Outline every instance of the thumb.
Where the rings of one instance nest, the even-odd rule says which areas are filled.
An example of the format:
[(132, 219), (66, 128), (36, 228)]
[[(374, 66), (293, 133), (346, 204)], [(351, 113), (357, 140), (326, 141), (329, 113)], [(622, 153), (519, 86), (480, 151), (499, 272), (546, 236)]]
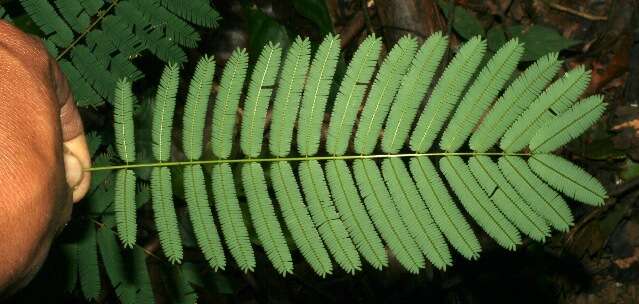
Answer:
[(89, 189), (90, 183), (90, 172), (83, 171), (91, 167), (91, 160), (83, 128), (82, 121), (70, 90), (69, 86), (58, 65), (53, 61), (52, 66), (57, 98), (60, 103), (60, 118), (63, 140), (65, 172), (67, 184), (72, 190), (73, 201), (77, 202), (82, 199)]
[(64, 156), (65, 172), (67, 184), (72, 191), (73, 202), (77, 202), (82, 199), (89, 189), (90, 183), (90, 173), (83, 170), (90, 167), (90, 158), (84, 134), (82, 134), (72, 139), (64, 142)]

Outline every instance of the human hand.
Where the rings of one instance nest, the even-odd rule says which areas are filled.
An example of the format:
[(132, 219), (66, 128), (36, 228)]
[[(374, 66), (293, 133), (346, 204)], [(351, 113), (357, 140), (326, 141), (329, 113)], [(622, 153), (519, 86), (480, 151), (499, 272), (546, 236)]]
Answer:
[(23, 286), (36, 274), (47, 254), (53, 239), (69, 220), (73, 202), (79, 201), (87, 192), (90, 182), (90, 175), (82, 169), (90, 167), (90, 158), (80, 118), (67, 82), (56, 63), (49, 55), (40, 40), (23, 33), (7, 23), (0, 21), (0, 262), (0, 296)]

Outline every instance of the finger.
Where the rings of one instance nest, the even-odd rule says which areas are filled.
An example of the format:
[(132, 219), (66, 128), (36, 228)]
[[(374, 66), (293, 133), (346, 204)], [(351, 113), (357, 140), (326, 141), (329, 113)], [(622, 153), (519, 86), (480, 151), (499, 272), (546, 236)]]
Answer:
[(73, 202), (78, 202), (84, 197), (88, 190), (90, 185), (90, 173), (84, 170), (90, 167), (90, 158), (84, 134), (82, 134), (68, 141), (64, 142), (64, 155), (65, 171), (67, 183), (72, 192)]
[(82, 199), (87, 192), (90, 185), (90, 173), (83, 170), (90, 168), (91, 162), (81, 119), (66, 78), (63, 75), (57, 63), (52, 61), (51, 66), (57, 98), (60, 103), (60, 118), (64, 149), (65, 174), (66, 174), (67, 183), (72, 190), (73, 201), (77, 202)]

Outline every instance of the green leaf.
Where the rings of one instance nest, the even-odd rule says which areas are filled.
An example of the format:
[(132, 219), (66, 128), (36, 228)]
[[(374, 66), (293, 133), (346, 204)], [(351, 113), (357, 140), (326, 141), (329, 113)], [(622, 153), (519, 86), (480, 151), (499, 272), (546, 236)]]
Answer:
[(244, 49), (236, 49), (227, 62), (223, 72), (218, 93), (216, 97), (213, 113), (213, 124), (211, 134), (211, 144), (213, 153), (220, 158), (227, 158), (231, 155), (232, 145), (233, 129), (236, 122), (236, 113), (245, 79), (248, 65), (248, 55)]
[(329, 35), (324, 40), (318, 48), (312, 62), (308, 75), (300, 108), (297, 137), (298, 151), (301, 155), (310, 156), (316, 154), (319, 149), (323, 117), (330, 90), (338, 60), (340, 48), (340, 41), (339, 36)]
[(115, 182), (115, 190), (114, 194), (116, 219), (118, 234), (124, 246), (124, 247), (131, 248), (135, 245), (137, 233), (135, 193), (136, 185), (136, 176), (134, 170), (122, 169), (117, 171)]
[(485, 32), (481, 23), (474, 14), (462, 7), (453, 5), (454, 1), (452, 0), (438, 0), (437, 3), (442, 10), (446, 18), (449, 19), (449, 13), (451, 10), (451, 6), (454, 10), (454, 14), (453, 27), (458, 34), (463, 38), (468, 40), (473, 37), (478, 35), (483, 36)]
[(503, 28), (501, 25), (495, 25), (489, 29), (486, 35), (487, 43), (488, 43), (488, 47), (491, 51), (496, 52), (502, 45), (506, 43), (507, 39)]
[(400, 86), (402, 78), (408, 69), (411, 62), (417, 51), (417, 42), (415, 38), (411, 36), (403, 36), (393, 48), (383, 62), (379, 69), (374, 82), (369, 92), (361, 114), (359, 124), (355, 133), (354, 146), (356, 152), (362, 154), (371, 154), (377, 144), (380, 131), (396, 94)]
[(298, 37), (288, 50), (281, 74), (276, 97), (273, 106), (272, 114), (276, 117), (280, 117), (282, 119), (272, 120), (270, 129), (269, 146), (271, 154), (280, 157), (284, 157), (288, 155), (290, 151), (294, 128), (298, 113), (301, 98), (308, 72), (311, 55), (311, 46), (309, 40)]
[(378, 231), (390, 249), (396, 256), (402, 266), (412, 273), (418, 273), (420, 269), (425, 267), (425, 262), (424, 257), (401, 218), (399, 213), (383, 180), (380, 170), (373, 160), (368, 159), (354, 160), (354, 175), (359, 189), (369, 214)]
[(573, 224), (573, 216), (568, 206), (561, 196), (538, 178), (531, 170), (526, 162), (519, 157), (513, 156), (504, 156), (499, 158), (499, 166), (502, 172), (516, 190), (529, 204), (535, 211), (543, 217), (556, 229), (560, 231), (567, 231)]
[(276, 44), (269, 43), (262, 51), (260, 56), (254, 68), (243, 107), (244, 114), (241, 126), (240, 135), (240, 146), (244, 154), (250, 157), (258, 157), (261, 153), (267, 112), (273, 91), (273, 88), (276, 84), (281, 58), (281, 48)]
[(531, 168), (539, 177), (549, 183), (552, 187), (577, 200), (590, 205), (597, 206), (603, 205), (607, 196), (605, 188), (598, 180), (588, 173), (574, 164), (558, 156), (547, 154), (533, 155), (528, 161)]
[(277, 44), (283, 48), (287, 48), (289, 44), (290, 39), (285, 27), (271, 17), (267, 15), (258, 8), (245, 8), (244, 10), (248, 24), (249, 42), (250, 54), (257, 55), (268, 43)]
[(134, 132), (133, 110), (134, 98), (131, 87), (132, 83), (123, 78), (122, 80), (118, 81), (115, 93), (114, 112), (114, 122), (116, 149), (120, 158), (127, 163), (135, 161), (136, 155)]
[(215, 205), (222, 231), (229, 249), (240, 269), (246, 272), (255, 270), (255, 259), (248, 232), (242, 216), (242, 211), (236, 193), (232, 170), (229, 164), (219, 164), (214, 166), (211, 173), (212, 187), (212, 191), (215, 201)]
[(274, 162), (271, 167), (273, 187), (280, 206), (283, 217), (295, 243), (304, 257), (308, 262), (317, 274), (323, 277), (332, 273), (332, 264), (328, 253), (313, 222), (308, 209), (304, 203), (299, 187), (289, 163), (285, 162)]
[(367, 261), (376, 269), (380, 269), (388, 265), (388, 258), (385, 249), (379, 236), (365, 208), (361, 198), (358, 193), (353, 177), (346, 162), (342, 160), (334, 160), (326, 163), (325, 168), (328, 183), (339, 214), (347, 228), (352, 239), (358, 250)]
[(273, 206), (272, 202), (269, 196), (263, 170), (259, 163), (250, 163), (242, 165), (241, 171), (242, 175), (243, 187), (245, 190), (252, 222), (259, 239), (265, 251), (267, 256), (277, 271), (284, 276), (293, 272), (293, 264), (291, 255)]
[(306, 198), (308, 208), (315, 224), (324, 242), (336, 261), (346, 272), (351, 274), (361, 269), (361, 261), (354, 245), (335, 207), (332, 199), (321, 167), (318, 161), (304, 161), (299, 164), (298, 171), (301, 185)]
[(597, 122), (605, 110), (606, 106), (601, 95), (595, 95), (587, 98), (576, 104), (565, 112), (552, 118), (548, 123), (539, 129), (536, 134), (531, 140), (529, 145), (530, 149), (533, 153), (548, 153), (553, 151), (573, 140), (578, 137), (596, 122)]
[(11, 22), (12, 20), (8, 13), (6, 11), (1, 5), (0, 8), (0, 19), (2, 19), (6, 21)]
[(183, 149), (187, 158), (191, 160), (196, 160), (200, 158), (203, 148), (204, 132), (204, 128), (209, 99), (211, 93), (215, 69), (215, 61), (214, 57), (205, 55), (198, 63), (193, 77), (190, 84), (183, 117)]
[(369, 84), (377, 63), (379, 57), (381, 46), (381, 39), (374, 35), (370, 35), (361, 43), (349, 64), (334, 102), (327, 134), (326, 147), (327, 152), (334, 155), (342, 155), (346, 152), (353, 129), (358, 110), (366, 92), (366, 86), (361, 84)]
[(333, 25), (324, 0), (291, 0), (296, 11), (316, 24), (322, 34), (327, 34), (333, 31)]
[(208, 200), (208, 196), (206, 190), (203, 170), (200, 165), (191, 165), (184, 168), (184, 191), (190, 218), (191, 220), (198, 244), (203, 253), (205, 258), (214, 270), (224, 269), (226, 265), (226, 261), (223, 250), (222, 244), (216, 227), (214, 222), (212, 212)]
[(480, 244), (471, 227), (454, 202), (436, 169), (428, 157), (416, 157), (411, 159), (410, 164), (410, 169), (422, 198), (424, 199), (436, 223), (453, 247), (463, 256), (468, 259), (477, 259), (481, 250)]
[(409, 174), (404, 162), (398, 158), (392, 158), (390, 159), (385, 159), (382, 164), (382, 173), (393, 199), (396, 203), (401, 217), (407, 227), (410, 234), (416, 241), (422, 252), (433, 264), (436, 267), (443, 270), (452, 265), (452, 258), (446, 243), (444, 237), (434, 221), (424, 202), (421, 198), (416, 186)]
[(425, 152), (429, 150), (444, 124), (447, 120), (450, 114), (458, 104), (459, 98), (467, 84), (475, 73), (475, 69), (479, 66), (486, 49), (486, 42), (477, 35), (463, 45), (453, 59), (448, 65), (443, 73), (428, 100), (427, 105), (419, 118), (410, 138), (410, 149), (416, 152)]
[(96, 238), (96, 229), (92, 221), (83, 227), (85, 227), (82, 237), (78, 243), (78, 266), (80, 283), (83, 294), (87, 300), (97, 300), (101, 291), (101, 286), (100, 273), (98, 263), (98, 258)]
[(510, 250), (515, 250), (516, 246), (521, 244), (521, 237), (518, 231), (495, 206), (480, 186), (472, 175), (468, 167), (459, 156), (448, 156), (440, 159), (440, 168), (453, 189), (466, 209), (469, 213), (485, 231), (503, 247)]
[(579, 43), (579, 41), (570, 39), (564, 37), (555, 29), (539, 25), (534, 25), (529, 28), (526, 28), (520, 24), (506, 28), (511, 37), (518, 37), (522, 43), (524, 43), (526, 50), (522, 58), (522, 61), (531, 61), (536, 60), (548, 53), (561, 51)]
[(168, 64), (165, 68), (162, 74), (153, 107), (152, 138), (152, 149), (155, 160), (166, 161), (171, 157), (171, 148), (172, 130), (174, 118), (174, 110), (176, 102), (176, 97), (179, 84), (179, 67), (175, 64)]
[(543, 241), (546, 237), (550, 235), (550, 228), (544, 219), (535, 212), (514, 189), (508, 182), (500, 171), (497, 165), (487, 156), (475, 156), (471, 157), (468, 164), (473, 174), (486, 193), (489, 193), (492, 200), (503, 214), (516, 226), (524, 233), (536, 240)]
[(116, 291), (116, 294), (121, 302), (125, 304), (132, 303), (153, 303), (154, 299), (147, 267), (146, 264), (146, 254), (142, 249), (137, 247), (130, 251), (122, 252), (118, 245), (114, 233), (106, 226), (97, 230), (97, 240), (100, 253), (107, 275)]
[(182, 242), (179, 232), (177, 217), (174, 206), (171, 180), (171, 172), (167, 167), (161, 168), (153, 168), (151, 176), (151, 188), (154, 216), (159, 235), (160, 243), (165, 254), (171, 263), (181, 263), (183, 256)]

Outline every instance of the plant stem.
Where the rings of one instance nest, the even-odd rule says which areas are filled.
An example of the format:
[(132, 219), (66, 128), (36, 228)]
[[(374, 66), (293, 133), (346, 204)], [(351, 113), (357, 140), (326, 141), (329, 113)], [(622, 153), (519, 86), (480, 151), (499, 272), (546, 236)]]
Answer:
[(329, 156), (312, 156), (308, 157), (302, 156), (298, 157), (268, 158), (257, 158), (225, 159), (197, 160), (187, 161), (164, 162), (144, 163), (131, 163), (119, 165), (114, 165), (94, 167), (83, 170), (85, 171), (101, 171), (121, 169), (150, 168), (148, 167), (165, 167), (210, 164), (235, 163), (250, 163), (255, 162), (259, 163), (266, 162), (289, 161), (330, 160), (377, 159), (413, 157), (435, 157), (458, 156), (530, 156), (530, 153), (484, 152), (435, 152), (431, 153), (416, 153), (394, 154), (357, 155)]

